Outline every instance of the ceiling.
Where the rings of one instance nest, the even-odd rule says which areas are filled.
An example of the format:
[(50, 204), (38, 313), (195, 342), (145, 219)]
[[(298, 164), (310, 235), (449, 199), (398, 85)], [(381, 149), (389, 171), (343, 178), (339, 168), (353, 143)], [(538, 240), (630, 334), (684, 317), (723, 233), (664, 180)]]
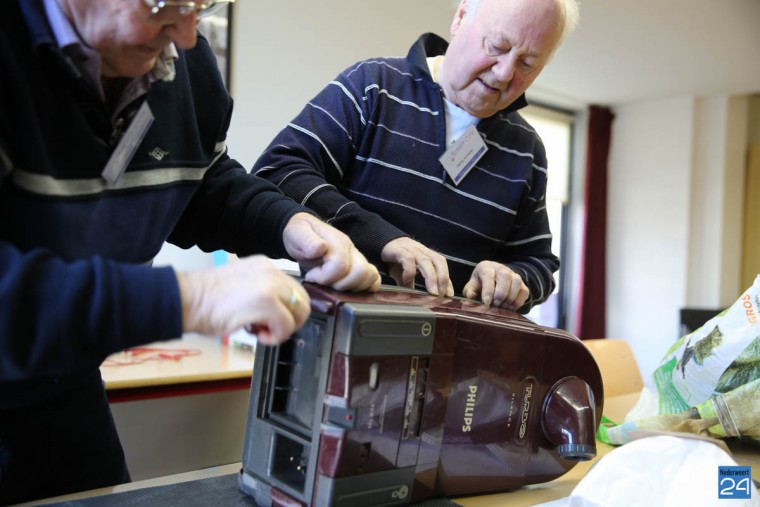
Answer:
[(581, 21), (576, 31), (567, 39), (532, 87), (540, 94), (547, 93), (573, 103), (609, 105), (685, 95), (704, 96), (726, 94), (760, 94), (760, 0), (581, 0)]

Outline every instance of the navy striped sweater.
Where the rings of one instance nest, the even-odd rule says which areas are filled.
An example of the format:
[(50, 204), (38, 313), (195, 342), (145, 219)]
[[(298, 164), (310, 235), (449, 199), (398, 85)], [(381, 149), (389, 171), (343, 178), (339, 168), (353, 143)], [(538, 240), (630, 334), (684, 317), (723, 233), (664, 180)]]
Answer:
[(503, 263), (522, 277), (532, 294), (522, 311), (546, 300), (555, 287), (553, 273), (559, 268), (559, 260), (551, 251), (551, 235), (545, 205), (547, 166), (544, 147), (538, 135), (516, 110), (525, 105), (524, 97), (494, 116), (480, 121), (477, 127), (489, 150), (457, 187), (438, 161), (445, 150), (445, 113), (441, 91), (429, 73), (426, 58), (444, 53), (448, 43), (434, 34), (425, 34), (414, 44), (406, 58), (380, 58), (361, 61), (343, 72), (306, 105), (299, 115), (280, 132), (254, 166), (254, 172), (276, 183), (285, 193), (319, 213), (322, 218), (348, 234), (364, 254), (384, 272), (380, 256), (383, 246), (392, 239), (407, 235), (446, 256), (455, 290), (460, 293), (478, 262), (486, 259)]

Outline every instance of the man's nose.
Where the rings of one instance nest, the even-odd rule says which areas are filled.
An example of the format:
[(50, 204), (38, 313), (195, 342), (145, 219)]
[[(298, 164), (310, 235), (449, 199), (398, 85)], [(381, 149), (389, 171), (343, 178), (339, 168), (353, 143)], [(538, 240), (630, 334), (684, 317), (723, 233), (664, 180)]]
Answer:
[(194, 12), (187, 15), (177, 16), (172, 24), (167, 26), (168, 34), (177, 47), (181, 49), (189, 49), (195, 46), (197, 38), (196, 29), (198, 22), (198, 14)]
[(498, 59), (492, 67), (491, 69), (495, 77), (502, 83), (509, 83), (514, 76), (516, 64), (516, 59), (512, 54), (507, 54)]

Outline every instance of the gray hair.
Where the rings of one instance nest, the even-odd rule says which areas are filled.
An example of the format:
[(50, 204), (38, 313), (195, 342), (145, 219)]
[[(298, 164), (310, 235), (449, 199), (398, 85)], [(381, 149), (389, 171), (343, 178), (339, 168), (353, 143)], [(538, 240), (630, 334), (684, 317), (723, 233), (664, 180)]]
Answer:
[[(555, 0), (562, 11), (563, 17), (563, 30), (560, 38), (558, 42), (557, 47), (575, 30), (579, 22), (580, 16), (580, 8), (578, 0)], [(468, 9), (465, 14), (466, 19), (471, 20), (481, 3), (481, 0), (467, 0)]]

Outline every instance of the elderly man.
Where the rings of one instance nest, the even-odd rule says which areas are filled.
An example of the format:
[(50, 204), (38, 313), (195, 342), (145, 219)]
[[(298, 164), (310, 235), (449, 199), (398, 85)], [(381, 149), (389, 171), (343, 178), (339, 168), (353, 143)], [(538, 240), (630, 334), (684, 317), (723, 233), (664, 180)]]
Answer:
[(517, 111), (526, 104), (524, 94), (549, 60), (561, 41), (577, 25), (578, 7), (574, 0), (462, 0), (451, 25), (451, 44), (432, 34), (422, 35), (405, 58), (373, 58), (353, 65), (328, 84), (275, 139), (256, 163), (253, 171), (277, 184), (288, 195), (318, 212), (322, 218), (348, 234), (362, 251), (388, 278), (411, 287), (417, 278), (431, 294), (459, 294), (491, 304), (525, 312), (548, 297), (556, 286), (553, 277), (560, 261), (551, 251), (551, 236), (545, 205), (547, 166), (543, 142)]
[[(226, 154), (225, 139), (232, 106), (207, 41), (195, 34), (199, 14), (216, 2), (137, 0), (13, 0), (6, 3), (0, 21), (0, 223), (0, 505), (109, 485), (130, 480), (104, 392), (98, 366), (108, 354), (128, 347), (179, 337), (186, 331), (218, 335), (249, 325), (256, 329), (261, 343), (280, 343), (305, 322), (311, 308), (305, 290), (262, 255), (289, 256), (300, 263), (308, 280), (346, 290), (377, 290), (381, 278), (345, 234), (329, 226), (266, 181), (249, 174)], [(166, 240), (182, 247), (196, 245), (205, 250), (225, 249), (241, 256), (241, 260), (218, 269), (181, 273), (147, 265)]]

